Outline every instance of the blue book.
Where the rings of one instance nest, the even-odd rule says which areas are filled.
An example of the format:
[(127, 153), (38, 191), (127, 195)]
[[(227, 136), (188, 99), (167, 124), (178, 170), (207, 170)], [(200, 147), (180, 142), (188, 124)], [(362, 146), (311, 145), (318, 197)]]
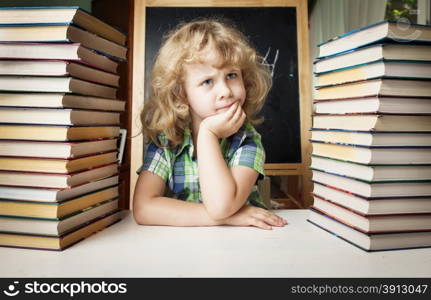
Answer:
[(123, 46), (126, 44), (126, 34), (114, 27), (104, 22), (77, 6), (44, 6), (42, 7), (0, 7), (0, 24), (4, 25), (11, 25), (15, 26), (28, 24), (29, 25), (49, 25), (74, 24), (82, 28)]
[(402, 42), (404, 43), (431, 44), (431, 25), (410, 24), (396, 21), (385, 20), (380, 22), (351, 31), (337, 36), (330, 40), (318, 45), (319, 49), (319, 57), (324, 57), (353, 50), (363, 46), (375, 43), (380, 43), (388, 41)]
[(316, 73), (317, 77), (317, 87), (322, 86), (326, 86), (371, 79), (384, 78), (419, 80), (431, 80), (431, 62), (419, 62), (404, 60), (377, 60), (375, 61), (351, 66), (332, 70), (320, 73)]
[(412, 62), (431, 62), (431, 45), (419, 45), (411, 43), (391, 43), (387, 42), (383, 43), (369, 45), (345, 52), (336, 54), (326, 57), (318, 57), (314, 62), (314, 70), (317, 74), (327, 72), (333, 70), (354, 66), (381, 60), (400, 60)]

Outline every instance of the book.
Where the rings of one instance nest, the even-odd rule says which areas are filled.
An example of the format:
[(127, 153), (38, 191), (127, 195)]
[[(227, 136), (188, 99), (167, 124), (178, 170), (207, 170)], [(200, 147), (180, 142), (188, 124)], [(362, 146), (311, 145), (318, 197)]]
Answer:
[(381, 44), (376, 44), (363, 47), (346, 52), (341, 53), (326, 57), (318, 57), (314, 64), (314, 69), (316, 73), (320, 73), (342, 68), (368, 63), (380, 60), (404, 60), (420, 62), (424, 62), (431, 61), (431, 47), (428, 45), (418, 45), (407, 43), (385, 43)]
[(0, 246), (7, 247), (12, 247), (45, 250), (54, 250), (61, 251), (81, 241), (119, 221), (121, 218), (121, 211), (116, 211), (114, 212), (93, 220), (75, 229), (75, 230), (61, 236), (52, 236), (32, 235), (24, 234), (4, 233), (0, 233)]
[(321, 184), (333, 187), (365, 197), (400, 197), (407, 198), (421, 196), (431, 196), (431, 181), (390, 181), (386, 182), (378, 181), (380, 182), (367, 181), (351, 178), (331, 173), (322, 172), (317, 170), (312, 170), (312, 180)]
[(25, 124), (62, 125), (116, 125), (120, 123), (120, 112), (109, 112), (74, 109), (66, 109), (22, 108), (0, 107), (0, 119), (2, 123)]
[(90, 82), (71, 77), (53, 77), (31, 76), (0, 76), (0, 91), (6, 91), (45, 92), (60, 92), (73, 93), (91, 96), (114, 99), (116, 98), (117, 88)]
[(22, 60), (10, 60), (2, 59), (0, 62), (0, 75), (19, 76), (54, 76), (58, 77), (63, 76), (70, 76), (96, 83), (117, 87), (119, 86), (119, 75), (118, 75), (95, 68), (91, 65), (71, 61), (59, 60), (34, 60), (30, 59)]
[(8, 216), (27, 217), (51, 219), (59, 219), (95, 205), (99, 203), (113, 199), (118, 197), (118, 186), (112, 186), (107, 188), (73, 198), (66, 201), (58, 202), (36, 202), (17, 200), (4, 200), (0, 199), (0, 216)]
[(418, 213), (431, 213), (431, 197), (409, 197), (411, 198), (395, 197), (390, 198), (384, 197), (365, 197), (358, 195), (329, 186), (314, 182), (313, 195), (338, 204), (352, 210), (364, 215), (395, 214)]
[(372, 96), (384, 96), (409, 97), (418, 97), (431, 98), (431, 94), (430, 81), (426, 80), (417, 80), (397, 79), (384, 78), (380, 79), (366, 80), (342, 84), (319, 87), (316, 91), (316, 95), (315, 100), (354, 98)]
[(382, 60), (333, 70), (316, 74), (317, 76), (317, 87), (322, 86), (334, 85), (378, 78), (394, 78), (417, 79), (431, 79), (431, 62), (421, 62), (385, 60), (386, 61)]
[(367, 234), (360, 231), (316, 210), (311, 209), (307, 221), (316, 226), (365, 251), (378, 251), (402, 249), (407, 249), (429, 247), (431, 246), (431, 231), (408, 232), (396, 233), (383, 233)]
[(343, 144), (336, 144), (316, 142), (312, 142), (313, 154), (315, 155), (362, 164), (381, 164), (385, 165), (402, 164), (406, 165), (413, 164), (419, 165), (420, 164), (430, 164), (431, 151), (431, 147), (381, 147), (363, 146)]
[(95, 50), (115, 60), (124, 61), (127, 57), (127, 47), (117, 44), (88, 31), (79, 28), (70, 24), (4, 24), (0, 24), (0, 31), (1, 41), (6, 42), (70, 42), (79, 43), (85, 47)]
[(33, 24), (35, 23), (40, 24), (49, 23), (47, 24), (58, 23), (72, 23), (78, 25), (78, 26), (107, 39), (122, 45), (126, 45), (126, 34), (82, 9), (77, 6), (44, 6), (40, 7), (0, 7), (0, 23), (7, 24)]
[(311, 157), (311, 168), (317, 170), (329, 173), (333, 173), (349, 177), (367, 181), (389, 181), (393, 180), (397, 181), (404, 180), (431, 180), (431, 160), (428, 165), (397, 165), (393, 164), (387, 165), (369, 165), (356, 163), (320, 156), (313, 154)]
[(5, 200), (13, 200), (37, 202), (47, 203), (50, 202), (60, 202), (70, 200), (77, 197), (118, 184), (119, 182), (119, 175), (113, 175), (113, 176), (101, 179), (82, 183), (78, 185), (61, 188), (46, 188), (30, 187), (0, 186), (0, 199)]
[(354, 131), (331, 129), (323, 129), (311, 128), (311, 141), (341, 144), (350, 144), (366, 146), (431, 146), (431, 132), (417, 133), (419, 132), (399, 132), (359, 131)]
[[(44, 126), (40, 125), (20, 125), (4, 124), (0, 123), (0, 139), (32, 140), (35, 141), (67, 141), (88, 140), (100, 138), (113, 138), (119, 136), (119, 126), (64, 126), (48, 125)], [(43, 135), (39, 134), (43, 131)]]
[(426, 115), (422, 116), (416, 115), (412, 116), (408, 115), (394, 115), (372, 114), (361, 114), (357, 115), (313, 115), (313, 127), (323, 129), (337, 129), (363, 131), (388, 131), (411, 132), (431, 132), (431, 117)]
[(84, 170), (103, 165), (106, 165), (117, 161), (117, 151), (113, 151), (105, 153), (90, 155), (67, 159), (45, 158), (23, 157), (8, 157), (0, 156), (0, 170), (9, 171), (39, 172), (68, 174)]
[(66, 174), (54, 173), (31, 172), (9, 171), (0, 171), (0, 185), (11, 186), (54, 188), (68, 188), (89, 182), (94, 181), (112, 176), (118, 174), (118, 164), (116, 163), (106, 165), (87, 170), (80, 171), (73, 173)]
[(431, 213), (413, 214), (368, 215), (363, 215), (346, 208), (338, 204), (333, 203), (320, 197), (314, 197), (313, 208), (347, 224), (363, 232), (367, 233), (390, 232), (422, 231), (431, 231)]
[(330, 40), (318, 45), (319, 49), (319, 56), (322, 57), (328, 56), (350, 50), (373, 43), (381, 43), (386, 41), (409, 42), (431, 42), (431, 26), (425, 25), (404, 23), (399, 21), (395, 22), (395, 21), (384, 20), (384, 21), (360, 28), (340, 35)]
[(31, 217), (0, 216), (0, 232), (33, 234), (52, 236), (59, 236), (71, 231), (83, 224), (114, 211), (118, 209), (118, 198), (99, 203), (91, 207), (79, 211), (79, 212), (56, 219), (30, 218)]
[(396, 97), (373, 96), (371, 97), (357, 98), (341, 99), (314, 101), (314, 112), (320, 114), (356, 114), (361, 113), (368, 114), (372, 113), (379, 114), (431, 114), (431, 98), (418, 98)]
[(90, 63), (100, 69), (113, 73), (117, 73), (118, 63), (117, 61), (111, 59), (105, 55), (83, 46), (78, 43), (37, 43), (15, 42), (0, 42), (0, 58), (5, 59), (27, 59), (50, 60), (70, 60), (85, 63)]
[(49, 142), (31, 141), (9, 140), (0, 140), (0, 156), (13, 156), (47, 158), (58, 158), (69, 159), (99, 153), (112, 151), (117, 149), (117, 139), (97, 139), (97, 140), (70, 142)]
[(0, 107), (20, 107), (55, 108), (73, 108), (89, 110), (115, 111), (117, 112), (124, 111), (126, 102), (125, 101), (94, 97), (71, 94), (59, 93), (0, 93)]

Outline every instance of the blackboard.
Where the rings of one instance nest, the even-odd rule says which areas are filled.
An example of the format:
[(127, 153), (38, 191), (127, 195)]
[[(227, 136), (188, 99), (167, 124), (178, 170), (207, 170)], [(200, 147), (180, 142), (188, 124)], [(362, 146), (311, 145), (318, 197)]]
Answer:
[(266, 62), (271, 66), (273, 73), (273, 86), (261, 113), (264, 118), (264, 122), (256, 127), (261, 135), (266, 153), (266, 164), (286, 164), (301, 163), (301, 138), (298, 63), (297, 30), (297, 13), (295, 7), (147, 7), (146, 11), (145, 58), (145, 82), (149, 84), (151, 71), (156, 53), (160, 47), (163, 35), (174, 27), (180, 22), (194, 20), (198, 18), (213, 17), (221, 17), (232, 23), (247, 36), (251, 43), (262, 56), (267, 58)]

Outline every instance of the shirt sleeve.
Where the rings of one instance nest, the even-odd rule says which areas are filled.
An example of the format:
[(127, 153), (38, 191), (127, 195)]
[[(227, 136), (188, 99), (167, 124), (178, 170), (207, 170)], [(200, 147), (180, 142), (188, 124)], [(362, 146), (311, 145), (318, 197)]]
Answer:
[(158, 147), (155, 143), (152, 142), (148, 144), (145, 152), (143, 165), (137, 170), (138, 175), (144, 170), (149, 171), (161, 177), (165, 183), (168, 181), (170, 169), (168, 161), (166, 158), (165, 152), (163, 148)]
[(238, 165), (245, 166), (251, 168), (255, 170), (259, 173), (259, 180), (265, 176), (264, 170), (265, 156), (265, 152), (261, 141), (261, 137), (259, 133), (253, 128), (247, 130), (245, 137), (240, 144), (229, 161), (229, 167)]

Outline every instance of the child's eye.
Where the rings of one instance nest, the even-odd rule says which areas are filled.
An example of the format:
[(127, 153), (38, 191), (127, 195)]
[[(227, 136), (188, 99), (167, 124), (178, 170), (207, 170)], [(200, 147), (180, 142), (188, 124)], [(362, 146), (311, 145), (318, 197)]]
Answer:
[(230, 73), (227, 75), (227, 79), (234, 79), (238, 77), (237, 73)]
[(211, 85), (210, 84), (214, 81), (211, 79), (207, 79), (205, 80), (200, 84), (203, 86)]

